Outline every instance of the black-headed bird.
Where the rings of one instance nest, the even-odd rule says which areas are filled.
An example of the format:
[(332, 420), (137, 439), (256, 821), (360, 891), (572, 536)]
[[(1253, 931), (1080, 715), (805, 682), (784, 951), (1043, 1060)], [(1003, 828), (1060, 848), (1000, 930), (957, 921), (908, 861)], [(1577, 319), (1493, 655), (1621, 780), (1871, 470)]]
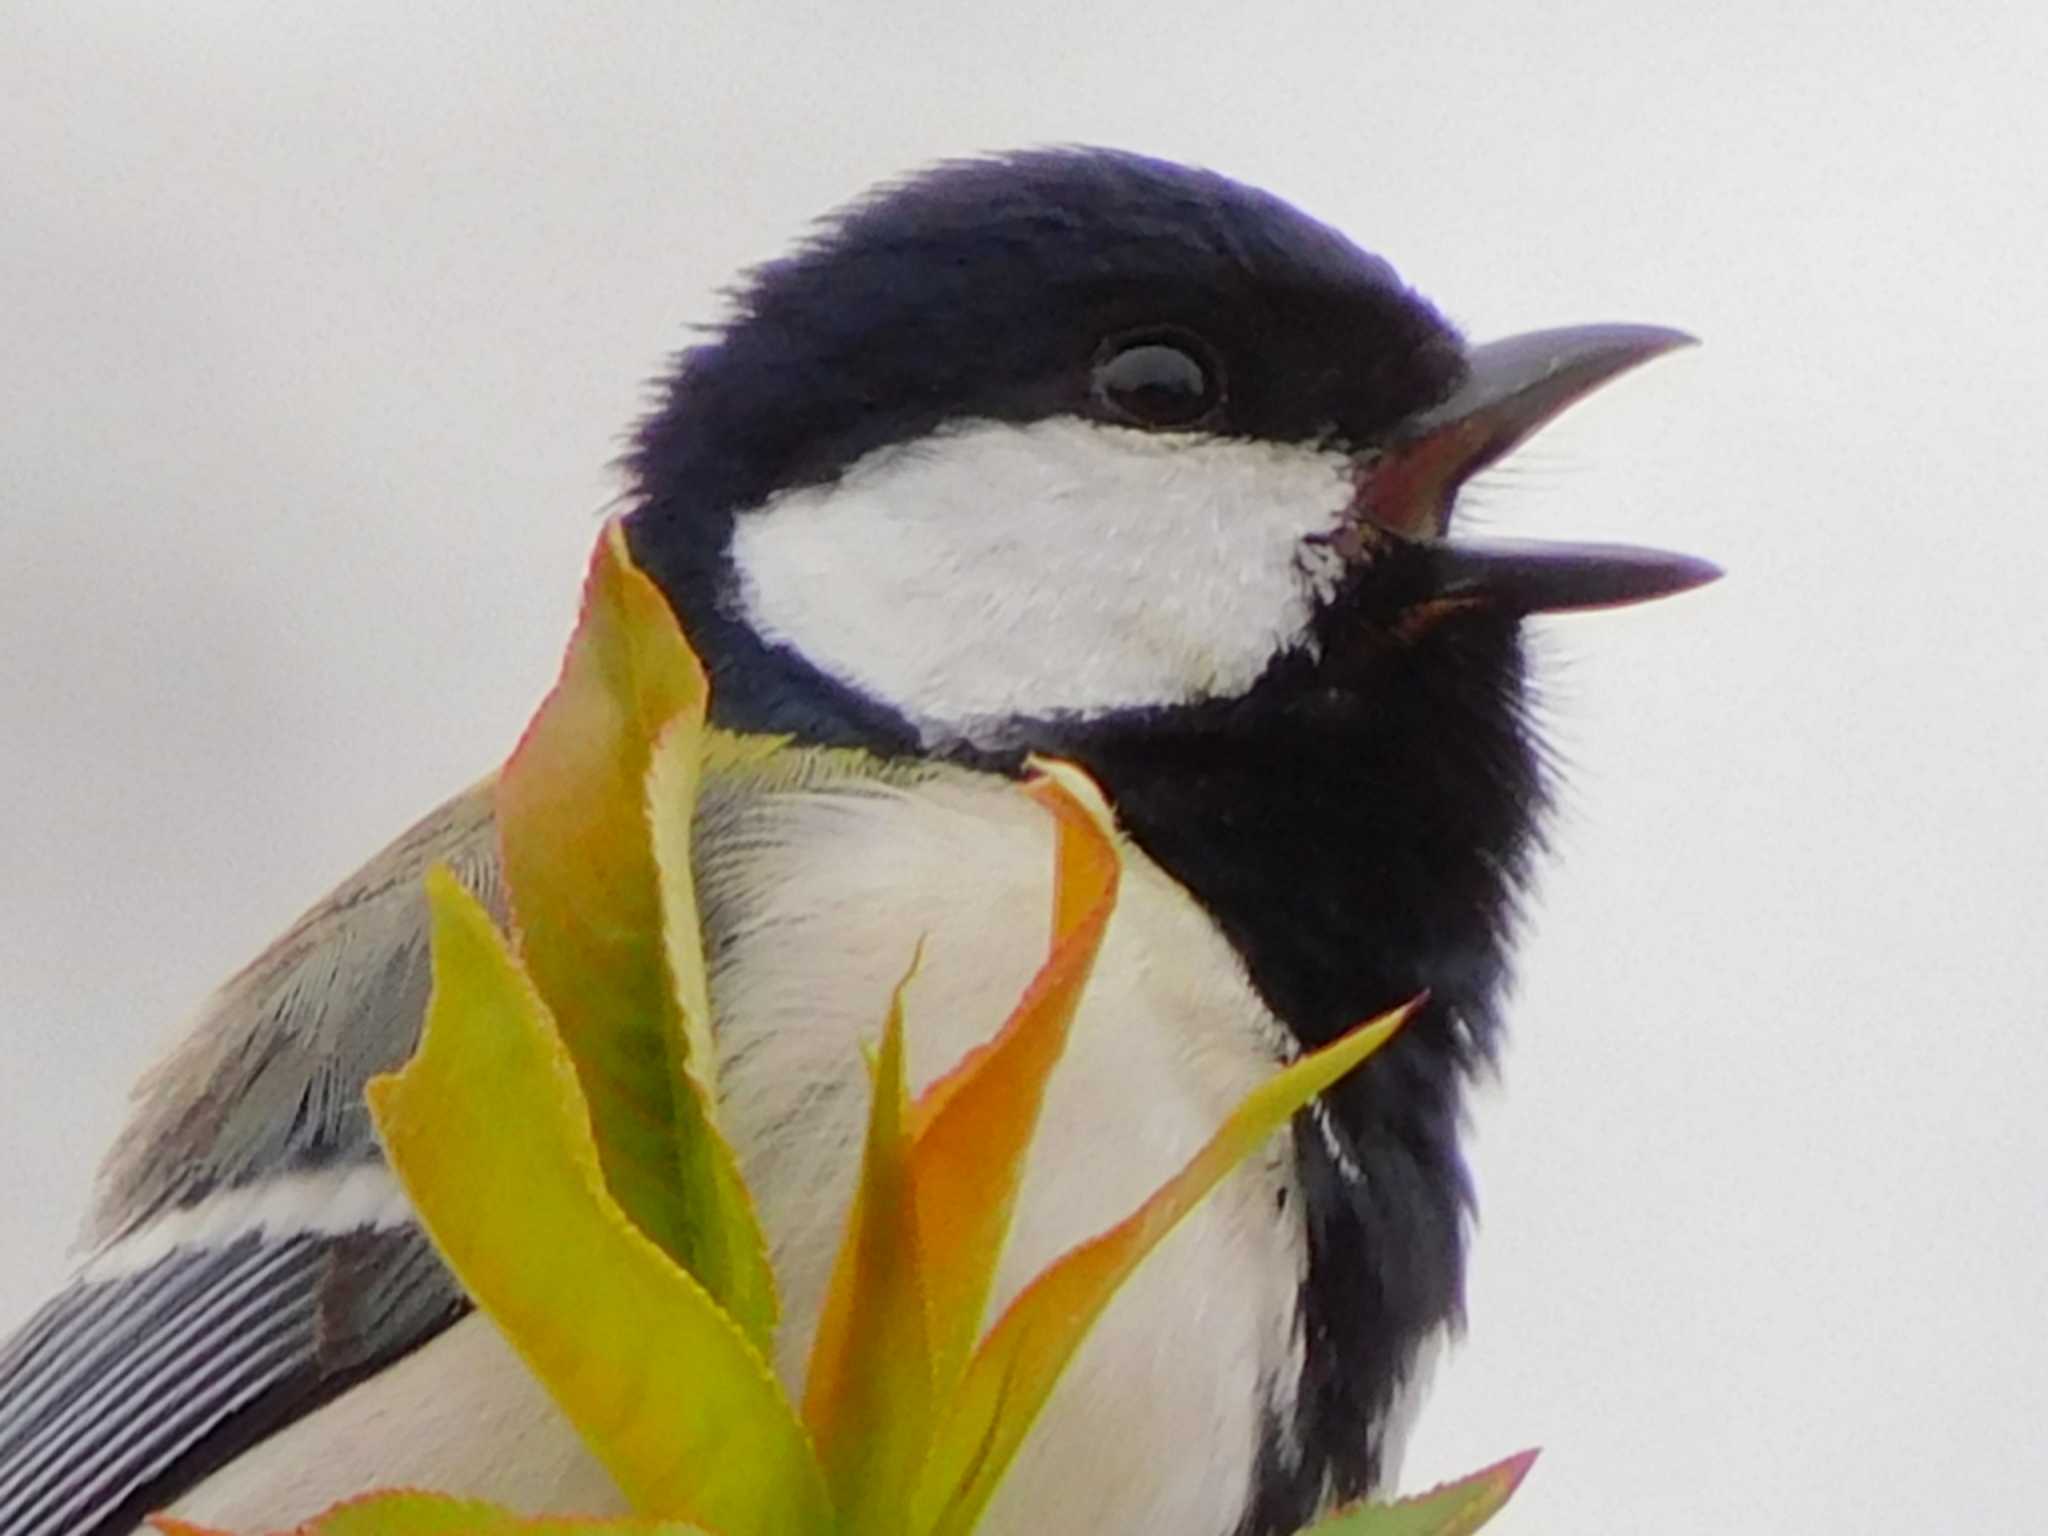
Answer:
[[(777, 1363), (793, 1375), (812, 1333), (856, 1166), (867, 1088), (859, 1048), (921, 937), (910, 1049), (928, 1076), (996, 1027), (1044, 952), (1052, 823), (1012, 786), (1030, 753), (1075, 760), (1101, 784), (1127, 847), (1125, 888), (1044, 1110), (996, 1300), (1065, 1248), (1120, 1218), (1196, 1149), (1241, 1095), (1291, 1056), (1421, 992), (1429, 1001), (1392, 1044), (1236, 1175), (1137, 1272), (1065, 1376), (989, 1516), (990, 1532), (1273, 1533), (1389, 1480), (1438, 1342), (1459, 1322), (1469, 1188), (1459, 1151), (1462, 1093), (1495, 1049), (1511, 931), (1547, 790), (1524, 690), (1523, 619), (1656, 597), (1709, 579), (1703, 562), (1629, 547), (1471, 540), (1456, 527), (1458, 489), (1582, 393), (1687, 339), (1661, 327), (1591, 325), (1470, 346), (1384, 262), (1280, 200), (1217, 175), (1115, 151), (1062, 149), (948, 163), (859, 200), (742, 284), (726, 325), (681, 355), (630, 449), (629, 541), (708, 667), (715, 726), (782, 738), (767, 757), (707, 784), (693, 829), (727, 1124), (764, 1221), (786, 1306)], [(160, 1507), (234, 1529), (274, 1529), (375, 1486), (428, 1486), (539, 1510), (616, 1512), (619, 1493), (436, 1258), (379, 1156), (362, 1089), (414, 1046), (429, 983), (420, 874), (436, 859), (502, 905), (488, 785), (432, 812), (226, 984), (151, 1076), (105, 1168), (84, 1267), (0, 1352), (0, 1528), (9, 1536), (115, 1536)]]

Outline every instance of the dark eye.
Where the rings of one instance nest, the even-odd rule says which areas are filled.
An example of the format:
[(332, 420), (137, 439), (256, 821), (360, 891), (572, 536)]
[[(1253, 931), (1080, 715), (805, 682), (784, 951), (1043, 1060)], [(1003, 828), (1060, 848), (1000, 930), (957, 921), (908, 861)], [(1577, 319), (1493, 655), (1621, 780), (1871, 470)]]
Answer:
[(1223, 399), (1223, 376), (1214, 352), (1197, 337), (1182, 331), (1150, 331), (1114, 337), (1101, 348), (1095, 364), (1092, 385), (1095, 398), (1114, 416), (1141, 427), (1168, 428), (1191, 425), (1211, 413)]

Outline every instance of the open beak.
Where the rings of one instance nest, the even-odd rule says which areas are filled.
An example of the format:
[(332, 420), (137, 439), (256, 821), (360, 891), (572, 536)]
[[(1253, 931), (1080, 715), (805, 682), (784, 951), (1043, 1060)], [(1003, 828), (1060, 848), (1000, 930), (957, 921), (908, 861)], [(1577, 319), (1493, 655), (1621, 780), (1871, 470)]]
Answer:
[(1522, 443), (1567, 407), (1618, 375), (1695, 340), (1686, 333), (1660, 326), (1603, 324), (1540, 331), (1498, 340), (1470, 350), (1468, 379), (1448, 400), (1412, 419), (1365, 471), (1356, 507), (1373, 526), (1426, 546), (1439, 571), (1435, 597), (1449, 602), (1484, 602), (1518, 614), (1628, 605), (1694, 588), (1722, 574), (1709, 562), (1674, 553), (1622, 545), (1463, 539), (1448, 537), (1451, 509), (1460, 485)]

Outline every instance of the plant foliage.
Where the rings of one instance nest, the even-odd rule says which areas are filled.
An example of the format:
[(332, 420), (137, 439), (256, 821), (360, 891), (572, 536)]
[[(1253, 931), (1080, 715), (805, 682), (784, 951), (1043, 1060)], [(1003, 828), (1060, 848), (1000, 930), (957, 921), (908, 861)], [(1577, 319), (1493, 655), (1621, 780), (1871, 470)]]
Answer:
[[(915, 955), (880, 1020), (862, 1166), (798, 1404), (769, 1365), (777, 1304), (764, 1239), (719, 1120), (706, 974), (687, 853), (696, 789), (717, 743), (706, 725), (706, 680), (656, 588), (632, 566), (616, 524), (600, 540), (562, 675), (506, 767), (498, 792), (512, 935), (444, 868), (427, 877), (435, 981), (420, 1048), (402, 1070), (371, 1083), (370, 1102), (387, 1155), (443, 1260), (533, 1371), (638, 1513), (612, 1522), (523, 1517), (487, 1504), (406, 1490), (338, 1505), (300, 1529), (312, 1536), (968, 1536), (1070, 1360), (1125, 1278), (1223, 1178), (1323, 1090), (1367, 1059), (1404, 1021), (1399, 1009), (1286, 1066), (1248, 1096), (1188, 1164), (1123, 1221), (1060, 1256), (989, 1323), (984, 1314), (1042, 1103), (1117, 899), (1122, 849), (1096, 787), (1072, 765), (1043, 762), (1021, 790), (1043, 806), (1053, 829), (1052, 936), (1043, 965), (1000, 1029), (914, 1099), (906, 1092), (904, 1040), (916, 1017)], [(1321, 1536), (1464, 1536), (1500, 1507), (1529, 1466), (1525, 1454), (1415, 1500), (1349, 1510), (1315, 1528)], [(218, 1536), (161, 1516), (165, 1533)]]

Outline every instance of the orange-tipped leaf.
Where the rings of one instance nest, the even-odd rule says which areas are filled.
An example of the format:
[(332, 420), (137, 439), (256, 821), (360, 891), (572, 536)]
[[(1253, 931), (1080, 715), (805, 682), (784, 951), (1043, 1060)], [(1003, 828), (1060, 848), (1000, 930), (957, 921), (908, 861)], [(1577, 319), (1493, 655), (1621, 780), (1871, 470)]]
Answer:
[[(687, 837), (700, 767), (708, 691), (705, 677), (658, 588), (633, 566), (615, 521), (597, 543), (561, 678), (540, 708), (500, 779), (497, 798), (505, 871), (522, 961), (552, 1012), (582, 1082), (607, 1183), (632, 1222), (700, 1279), (765, 1351), (776, 1317), (773, 1282), (752, 1204), (715, 1122), (715, 1066), (695, 902), (687, 867)], [(679, 870), (658, 868), (654, 847), (661, 827), (685, 843)]]
[(840, 1517), (841, 1536), (893, 1536), (905, 1530), (910, 1495), (930, 1439), (933, 1390), (927, 1316), (911, 1169), (903, 1022), (904, 994), (917, 970), (917, 959), (892, 995), (872, 1073), (873, 1091), (861, 1172), (809, 1360), (804, 1413)]
[(1056, 840), (1052, 940), (1049, 955), (1000, 1031), (925, 1090), (915, 1110), (912, 1168), (930, 1314), (934, 1381), (942, 1401), (957, 1385), (978, 1336), (1051, 1072), (1064, 1051), (1072, 1019), (1115, 903), (1120, 867), (1107, 810), (1087, 777), (1064, 764), (1047, 764), (1027, 789), (1055, 818)]
[(919, 1489), (913, 1529), (924, 1536), (965, 1536), (977, 1522), (1060, 1376), (1097, 1318), (1135, 1267), (1221, 1180), (1297, 1112), (1377, 1050), (1413, 1012), (1413, 1003), (1358, 1028), (1282, 1070), (1250, 1093), (1203, 1148), (1128, 1219), (1063, 1255), (1016, 1298), (975, 1352), (957, 1392), (942, 1406), (939, 1431)]

